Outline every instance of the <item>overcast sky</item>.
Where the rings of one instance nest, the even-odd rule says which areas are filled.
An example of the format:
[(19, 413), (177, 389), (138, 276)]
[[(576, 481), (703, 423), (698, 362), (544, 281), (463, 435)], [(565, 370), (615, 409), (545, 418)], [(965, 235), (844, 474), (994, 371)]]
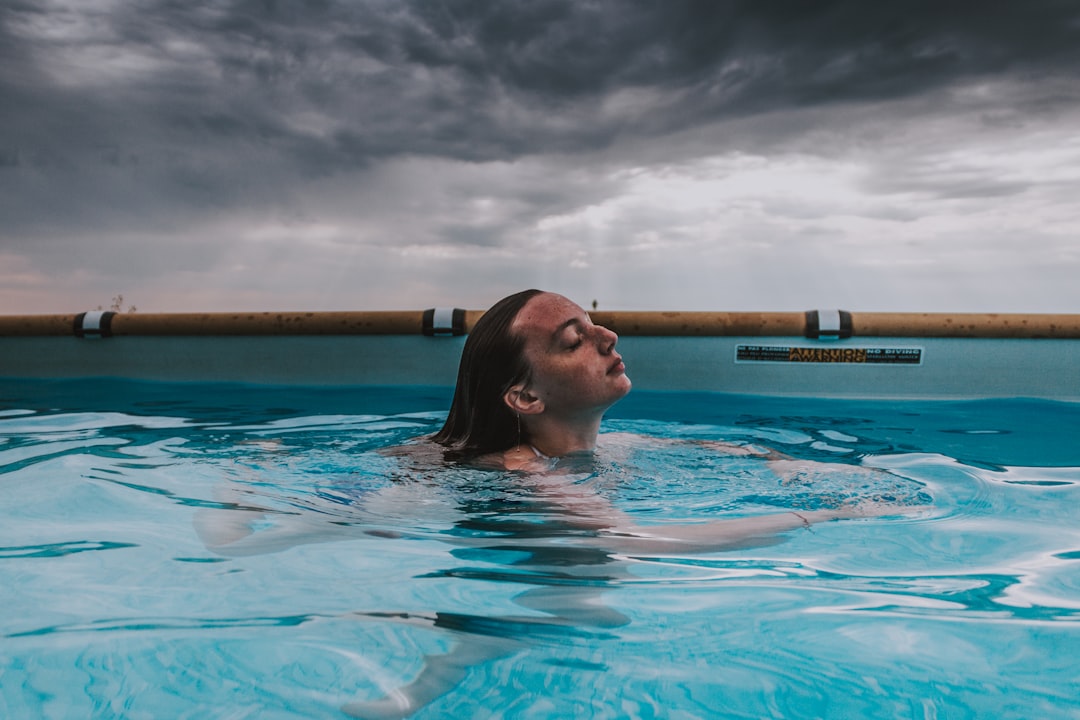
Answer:
[(191, 2), (172, 0), (0, 0), (0, 313), (77, 312), (108, 304), (117, 293), (143, 311), (408, 309), (444, 305), (482, 309), (509, 292), (535, 285), (606, 309), (952, 311), (1080, 312), (1080, 4), (1074, 1), (958, 2), (741, 2), (662, 0)]

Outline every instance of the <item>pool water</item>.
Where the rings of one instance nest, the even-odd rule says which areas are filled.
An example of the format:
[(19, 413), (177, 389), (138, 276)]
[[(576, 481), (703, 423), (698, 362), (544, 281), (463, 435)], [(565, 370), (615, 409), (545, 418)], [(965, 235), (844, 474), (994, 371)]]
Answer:
[[(292, 388), (95, 381), (0, 381), (0, 664), (0, 718), (296, 718), (413, 716), (419, 718), (1079, 718), (1076, 660), (1080, 652), (1080, 405), (1026, 400), (892, 402), (776, 399), (731, 395), (634, 393), (610, 412), (598, 453), (553, 467), (572, 492), (563, 506), (528, 476), (460, 467), (438, 467), (382, 450), (439, 428), (451, 396), (448, 388)], [(889, 510), (884, 515), (826, 522), (713, 550), (637, 552), (581, 524), (593, 501), (662, 536), (664, 525), (717, 522), (748, 516), (869, 504)], [(762, 446), (801, 461), (802, 472), (786, 475), (763, 458), (724, 455), (715, 442)]]

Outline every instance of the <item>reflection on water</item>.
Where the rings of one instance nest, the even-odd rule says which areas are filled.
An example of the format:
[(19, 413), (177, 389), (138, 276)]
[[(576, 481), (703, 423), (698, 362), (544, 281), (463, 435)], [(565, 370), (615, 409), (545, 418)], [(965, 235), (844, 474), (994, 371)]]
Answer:
[[(201, 391), (150, 385), (147, 402), (119, 407), (60, 392), (34, 403), (5, 386), (0, 407), (0, 601), (10, 610), (0, 622), (0, 716), (134, 716), (381, 717), (764, 717), (1076, 717), (1074, 657), (1080, 649), (1080, 462), (1074, 440), (1080, 409), (1053, 403), (811, 404), (710, 396), (647, 396), (607, 421), (605, 442), (596, 454), (555, 467), (557, 481), (462, 467), (445, 468), (378, 451), (438, 427), (443, 399), (424, 392), (258, 398), (251, 389)], [(610, 534), (599, 519), (630, 518), (639, 535), (766, 513), (833, 508), (861, 500), (896, 507), (895, 514), (790, 527), (710, 551)], [(764, 445), (799, 461), (798, 467), (715, 453), (710, 442)]]

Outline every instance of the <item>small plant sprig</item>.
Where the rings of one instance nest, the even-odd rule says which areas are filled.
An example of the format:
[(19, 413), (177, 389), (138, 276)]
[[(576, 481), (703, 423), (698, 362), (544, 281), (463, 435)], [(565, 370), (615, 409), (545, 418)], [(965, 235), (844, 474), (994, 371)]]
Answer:
[[(112, 298), (111, 304), (108, 309), (110, 312), (125, 312), (123, 308), (124, 300), (123, 294), (118, 294)], [(134, 305), (129, 305), (126, 312), (132, 313), (137, 312), (137, 307)], [(96, 310), (104, 310), (103, 306), (99, 305)]]

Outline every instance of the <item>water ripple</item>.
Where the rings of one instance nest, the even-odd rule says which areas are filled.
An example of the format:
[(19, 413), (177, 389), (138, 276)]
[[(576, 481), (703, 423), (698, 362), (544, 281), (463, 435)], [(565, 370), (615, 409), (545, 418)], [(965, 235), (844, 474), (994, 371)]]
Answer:
[(67, 542), (20, 546), (0, 547), (0, 559), (23, 558), (57, 558), (84, 552), (139, 547), (135, 544), (119, 542), (99, 541), (73, 541)]
[[(838, 603), (831, 600), (813, 604), (807, 599), (806, 611), (813, 613), (878, 613), (897, 616), (920, 616), (944, 620), (1013, 621), (1024, 623), (1080, 623), (1080, 604), (1074, 601), (1032, 594), (1033, 574), (1028, 571), (913, 575), (861, 575), (824, 570), (804, 563), (769, 560), (730, 560), (711, 558), (632, 558), (640, 562), (709, 569), (711, 573), (681, 578), (668, 577), (618, 581), (620, 585), (659, 584), (722, 588), (795, 589), (800, 592), (823, 592), (826, 598), (849, 597), (855, 600)], [(1075, 559), (1066, 553), (1050, 556), (1064, 560)]]
[(82, 623), (76, 623), (47, 626), (30, 630), (10, 633), (5, 637), (12, 638), (29, 637), (67, 633), (142, 631), (221, 629), (253, 627), (295, 627), (319, 618), (315, 615), (292, 615), (294, 616), (239, 618), (185, 618), (105, 619)]

